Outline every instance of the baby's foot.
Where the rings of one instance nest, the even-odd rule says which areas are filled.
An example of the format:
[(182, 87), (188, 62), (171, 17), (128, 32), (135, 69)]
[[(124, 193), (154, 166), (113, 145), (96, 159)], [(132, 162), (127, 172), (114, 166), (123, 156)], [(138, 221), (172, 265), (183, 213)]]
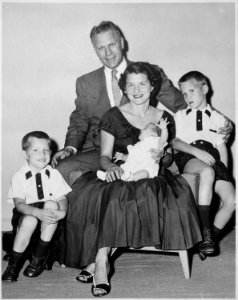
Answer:
[(96, 172), (98, 178), (104, 181), (105, 181), (106, 176), (106, 172), (104, 172), (100, 170), (98, 170), (97, 173)]
[(126, 171), (122, 174), (121, 179), (124, 181), (133, 181), (133, 174), (131, 172), (127, 171)]

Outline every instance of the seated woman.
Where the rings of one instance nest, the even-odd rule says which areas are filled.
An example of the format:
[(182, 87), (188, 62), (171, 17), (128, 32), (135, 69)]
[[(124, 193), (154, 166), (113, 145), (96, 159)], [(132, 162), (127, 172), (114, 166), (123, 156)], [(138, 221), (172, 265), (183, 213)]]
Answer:
[[(124, 106), (111, 108), (103, 117), (101, 123), (101, 166), (106, 175), (105, 181), (98, 179), (95, 172), (88, 173), (77, 179), (69, 196), (69, 208), (66, 233), (67, 239), (66, 265), (70, 267), (79, 268), (87, 266), (75, 279), (84, 282), (94, 282), (92, 288), (93, 296), (104, 296), (110, 292), (110, 287), (108, 279), (109, 267), (108, 257), (111, 248), (126, 247), (139, 248), (145, 246), (154, 246), (160, 249), (189, 249), (202, 240), (196, 205), (191, 189), (185, 179), (180, 175), (173, 176), (168, 170), (161, 168), (159, 174), (153, 178), (146, 178), (136, 181), (124, 181), (120, 179), (123, 173), (119, 163), (114, 163), (113, 158), (116, 152), (127, 154), (127, 146), (136, 144), (139, 140), (140, 130), (150, 122), (159, 123), (162, 118), (167, 119), (169, 132), (168, 147), (174, 135), (174, 121), (171, 115), (150, 105), (160, 87), (161, 78), (152, 65), (142, 62), (137, 62), (129, 65), (120, 79), (120, 87), (130, 100)], [(171, 150), (167, 147), (166, 151), (162, 150), (158, 153), (152, 150), (152, 154), (156, 159)]]

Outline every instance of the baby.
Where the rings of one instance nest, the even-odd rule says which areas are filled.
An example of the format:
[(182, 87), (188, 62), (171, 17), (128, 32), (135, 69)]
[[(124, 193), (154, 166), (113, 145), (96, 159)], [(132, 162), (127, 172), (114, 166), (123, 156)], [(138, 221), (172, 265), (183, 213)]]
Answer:
[[(121, 177), (122, 180), (127, 181), (137, 181), (143, 178), (152, 178), (158, 175), (159, 168), (159, 164), (155, 162), (155, 161), (151, 154), (151, 149), (153, 148), (161, 150), (167, 145), (168, 133), (167, 124), (167, 119), (161, 119), (159, 124), (152, 123), (148, 123), (141, 131), (139, 137), (139, 141), (134, 145), (130, 145), (126, 148), (129, 150), (127, 155), (116, 151), (114, 158), (115, 162), (122, 160), (126, 162), (120, 165), (124, 172)], [(105, 180), (106, 172), (100, 171), (100, 169), (97, 173), (97, 177), (101, 179), (101, 180)]]

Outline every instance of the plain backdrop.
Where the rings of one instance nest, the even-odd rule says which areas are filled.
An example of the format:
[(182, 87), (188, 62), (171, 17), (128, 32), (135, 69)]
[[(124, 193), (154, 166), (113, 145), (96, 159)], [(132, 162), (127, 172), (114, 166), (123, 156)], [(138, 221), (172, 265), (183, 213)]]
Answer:
[[(101, 66), (99, 61), (94, 52), (89, 36), (91, 28), (103, 20), (110, 20), (119, 25), (129, 44), (128, 59), (135, 61), (147, 61), (160, 65), (176, 87), (179, 77), (190, 70), (198, 70), (207, 75), (211, 82), (213, 90), (212, 105), (235, 123), (235, 3), (218, 2), (214, 3), (80, 3), (9, 3), (2, 1), (2, 8), (2, 229), (7, 230), (11, 229), (10, 221), (13, 205), (9, 205), (6, 201), (10, 178), (24, 163), (21, 151), (21, 139), (28, 131), (39, 130), (47, 132), (56, 142), (60, 150), (63, 146), (70, 115), (74, 108), (76, 78)], [(229, 146), (231, 150), (232, 166), (236, 163), (235, 150), (235, 140), (233, 139)], [(231, 173), (235, 179), (235, 168), (231, 168)]]

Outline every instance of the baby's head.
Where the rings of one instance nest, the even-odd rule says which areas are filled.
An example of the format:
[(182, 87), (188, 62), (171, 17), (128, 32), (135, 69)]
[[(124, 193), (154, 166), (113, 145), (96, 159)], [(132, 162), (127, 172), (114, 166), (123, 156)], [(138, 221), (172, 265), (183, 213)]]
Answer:
[(160, 136), (160, 132), (161, 132), (160, 128), (154, 123), (148, 123), (143, 129), (142, 128), (139, 136), (139, 140), (143, 140), (144, 138), (152, 136), (156, 137)]
[(44, 168), (49, 164), (51, 156), (51, 148), (52, 142), (48, 135), (44, 132), (40, 131), (34, 131), (25, 135), (22, 140), (22, 148), (24, 157), (27, 161), (29, 166), (33, 171), (38, 172)]
[(189, 107), (197, 109), (201, 109), (205, 108), (207, 104), (206, 95), (208, 93), (209, 87), (208, 89), (208, 84), (206, 76), (200, 72), (196, 71), (190, 71), (182, 76), (179, 81), (178, 84), (183, 95), (184, 99)]

